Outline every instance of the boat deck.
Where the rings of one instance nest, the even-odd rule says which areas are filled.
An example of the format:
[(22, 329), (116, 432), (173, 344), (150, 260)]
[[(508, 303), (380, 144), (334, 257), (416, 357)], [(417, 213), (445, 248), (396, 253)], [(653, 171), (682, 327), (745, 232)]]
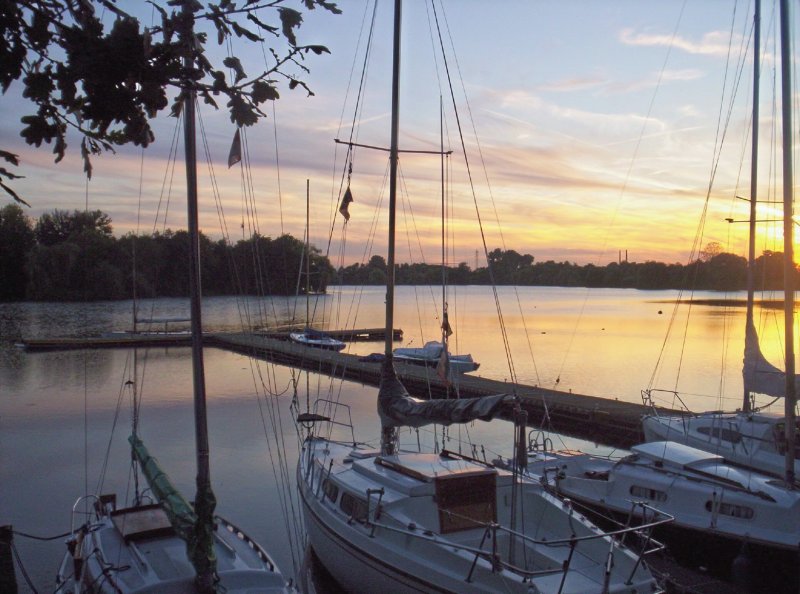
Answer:
[[(628, 448), (643, 441), (640, 417), (650, 410), (642, 404), (518, 384), (469, 375), (461, 375), (458, 379), (458, 389), (461, 397), (477, 397), (500, 393), (515, 394), (520, 397), (523, 407), (528, 413), (528, 425), (535, 427), (542, 426), (545, 416), (550, 418), (549, 430), (589, 440), (609, 446)], [(203, 336), (205, 345), (240, 353), (264, 360), (375, 386), (379, 385), (381, 363), (372, 361), (365, 361), (356, 355), (306, 347), (275, 336), (262, 333), (209, 333)], [(21, 344), (30, 351), (95, 348), (128, 348), (154, 346), (187, 346), (191, 343), (188, 335), (141, 335), (127, 334), (113, 337), (28, 340)], [(441, 398), (447, 395), (446, 388), (436, 374), (435, 369), (395, 361), (396, 370), (410, 394), (420, 398)], [(351, 334), (360, 334), (359, 330), (352, 330)]]

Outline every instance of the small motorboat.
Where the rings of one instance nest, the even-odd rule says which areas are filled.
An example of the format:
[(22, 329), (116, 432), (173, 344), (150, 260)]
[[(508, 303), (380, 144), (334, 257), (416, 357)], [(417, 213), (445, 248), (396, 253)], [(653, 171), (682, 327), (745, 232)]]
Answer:
[[(396, 361), (434, 367), (438, 365), (442, 357), (442, 353), (443, 347), (441, 342), (437, 341), (430, 341), (420, 348), (397, 348), (393, 350), (393, 356)], [(481, 364), (474, 361), (471, 354), (461, 355), (456, 355), (448, 354), (448, 361), (451, 374), (461, 374), (471, 372), (477, 370)]]
[(293, 332), (289, 335), (291, 340), (296, 343), (311, 347), (329, 350), (340, 351), (344, 349), (347, 344), (330, 336), (323, 332), (311, 328), (307, 328), (300, 332)]

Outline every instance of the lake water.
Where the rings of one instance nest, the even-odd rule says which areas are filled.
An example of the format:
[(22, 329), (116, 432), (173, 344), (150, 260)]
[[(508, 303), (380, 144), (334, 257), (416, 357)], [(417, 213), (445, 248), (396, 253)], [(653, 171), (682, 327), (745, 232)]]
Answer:
[[(507, 380), (513, 367), (518, 382), (635, 402), (647, 386), (672, 389), (677, 385), (694, 409), (736, 408), (740, 404), (744, 308), (693, 305), (687, 322), (688, 305), (673, 307), (678, 292), (525, 287), (497, 289), (514, 367), (507, 362), (491, 287), (456, 287), (448, 296), (454, 353), (470, 353), (481, 364), (478, 375)], [(21, 338), (92, 335), (130, 328), (131, 301), (78, 304), (0, 304), (0, 525), (11, 524), (18, 531), (41, 536), (56, 535), (70, 530), (72, 504), (85, 492), (116, 492), (122, 502), (133, 492), (126, 438), (130, 432), (129, 396), (122, 383), (133, 364), (133, 350), (92, 350), (28, 353), (12, 345)], [(294, 395), (292, 370), (212, 348), (205, 349), (212, 476), (219, 513), (245, 529), (272, 554), (287, 575), (299, 564), (303, 537), (293, 482), (299, 442), (289, 409)], [(187, 498), (195, 494), (190, 353), (187, 348), (155, 348), (138, 352), (142, 406), (139, 433)], [(305, 300), (212, 298), (203, 301), (205, 330), (220, 331), (287, 322), (296, 310), (305, 315)], [(300, 380), (296, 395), (301, 407), (318, 396), (335, 398), (350, 406), (357, 440), (378, 442), (379, 425), (375, 411), (376, 388), (294, 373)], [(384, 287), (344, 287), (317, 299), (318, 319), (331, 328), (383, 326)], [(395, 327), (404, 329), (404, 343), (416, 346), (438, 338), (440, 288), (399, 287)], [(17, 536), (15, 541), (25, 567), (40, 592), (52, 591), (56, 568), (64, 552), (63, 539), (44, 542)], [(448, 448), (468, 448), (467, 439), (482, 443), (490, 454), (511, 452), (511, 425), (503, 421), (450, 428)], [(781, 361), (782, 312), (766, 310), (759, 317), (764, 336), (763, 351), (773, 362)], [(165, 299), (144, 302), (141, 307), (155, 317), (186, 316), (187, 300)], [(404, 432), (403, 442), (442, 440), (431, 431)], [(382, 351), (382, 343), (353, 343), (348, 348), (359, 355)], [(564, 437), (556, 446), (593, 447)], [(695, 294), (694, 298), (721, 298), (720, 294)], [(672, 318), (673, 336), (664, 340)], [(28, 591), (18, 569), (21, 591)]]

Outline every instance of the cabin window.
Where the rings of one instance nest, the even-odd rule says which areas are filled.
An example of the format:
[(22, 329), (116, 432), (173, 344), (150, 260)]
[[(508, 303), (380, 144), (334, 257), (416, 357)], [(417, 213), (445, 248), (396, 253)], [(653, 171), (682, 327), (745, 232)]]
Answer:
[(632, 485), (629, 490), (630, 494), (635, 497), (646, 499), (650, 501), (663, 502), (667, 500), (667, 494), (663, 491), (636, 485)]
[(340, 501), (340, 509), (351, 518), (361, 523), (365, 523), (367, 519), (368, 507), (367, 502), (347, 492), (343, 492)]
[(325, 479), (322, 484), (322, 488), (325, 495), (330, 501), (335, 503), (337, 499), (339, 490), (337, 485), (327, 479)]
[(471, 476), (451, 476), (436, 478), (436, 501), (438, 505), (441, 533), (445, 534), (484, 526), (496, 521), (496, 485), (494, 473)]
[[(752, 508), (745, 506), (726, 503), (720, 503), (718, 506), (718, 513), (724, 515), (736, 518), (747, 519), (752, 519), (754, 516), (754, 511)], [(705, 507), (708, 512), (712, 511), (714, 505), (712, 501), (707, 501)]]
[(696, 430), (701, 434), (708, 435), (716, 439), (733, 443), (737, 443), (741, 442), (742, 438), (741, 434), (737, 431), (725, 428), (713, 427), (700, 427)]

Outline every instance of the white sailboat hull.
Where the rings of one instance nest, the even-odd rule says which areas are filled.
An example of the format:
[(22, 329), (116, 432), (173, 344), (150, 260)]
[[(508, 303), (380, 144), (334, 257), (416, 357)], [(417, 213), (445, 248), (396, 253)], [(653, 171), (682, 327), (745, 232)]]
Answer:
[[(197, 592), (195, 570), (188, 557), (186, 542), (175, 533), (162, 509), (155, 504), (104, 513), (74, 532), (56, 577), (57, 593), (63, 594), (193, 594)], [(222, 518), (217, 517), (214, 527), (214, 547), (217, 559), (217, 573), (222, 587), (230, 594), (245, 594), (256, 592), (267, 594), (298, 594), (282, 575), (266, 552), (243, 532)]]
[[(298, 482), (309, 541), (323, 565), (346, 590), (356, 592), (449, 592), (470, 593), (497, 592), (587, 594), (606, 592), (655, 592), (658, 587), (644, 564), (637, 564), (635, 555), (599, 535), (600, 531), (532, 481), (525, 486), (517, 502), (525, 525), (518, 530), (533, 539), (547, 540), (549, 544), (519, 543), (513, 557), (508, 550), (508, 531), (499, 530), (496, 536), (496, 551), (503, 564), (491, 564), (492, 537), (483, 525), (443, 532), (439, 523), (444, 516), (431, 492), (434, 484), (410, 472), (399, 472), (376, 461), (378, 455), (324, 440), (308, 439), (298, 467)], [(422, 454), (402, 454), (390, 457), (394, 465), (417, 469), (437, 467), (437, 476), (446, 481), (470, 474), (497, 478), (497, 522), (508, 527), (511, 502), (510, 474), (480, 465)], [(568, 544), (550, 544), (573, 533), (594, 538), (580, 542), (570, 560)], [(344, 498), (359, 499), (369, 506), (348, 514)], [(510, 569), (507, 564), (522, 567), (527, 559), (527, 576)], [(613, 572), (606, 576), (609, 553), (613, 558)], [(569, 569), (564, 576), (563, 565), (568, 559)]]
[[(780, 445), (784, 439), (783, 416), (759, 412), (755, 413), (740, 413), (709, 412), (690, 416), (674, 417), (651, 415), (643, 416), (642, 425), (646, 441), (674, 441), (721, 456), (729, 462), (782, 478), (785, 473), (785, 449)], [(795, 455), (795, 475), (800, 477), (800, 461)]]
[(294, 332), (289, 335), (291, 341), (305, 346), (327, 350), (340, 351), (346, 347), (345, 343), (329, 336), (323, 335), (321, 333), (311, 334), (300, 332)]
[(546, 477), (559, 493), (599, 510), (621, 515), (631, 513), (631, 501), (642, 500), (676, 519), (668, 527), (703, 534), (706, 539), (719, 538), (766, 547), (775, 551), (797, 551), (800, 540), (800, 493), (783, 487), (779, 479), (727, 465), (722, 458), (673, 442), (655, 442), (634, 447), (632, 456), (617, 460), (576, 452), (556, 452), (545, 455), (535, 454), (529, 458), (529, 474)]
[[(379, 551), (374, 543), (358, 542), (352, 543), (344, 539), (336, 532), (327, 528), (332, 519), (320, 508), (304, 498), (304, 512), (308, 537), (319, 560), (345, 590), (353, 592), (390, 592), (399, 594), (429, 592), (455, 591), (434, 588), (431, 584), (416, 577), (407, 571), (400, 571), (399, 568), (409, 567), (406, 559), (401, 559), (398, 563), (390, 564), (385, 561), (387, 552), (382, 546)], [(375, 556), (378, 551), (381, 556)]]
[[(396, 361), (401, 362), (427, 366), (435, 368), (439, 363), (442, 352), (442, 342), (432, 341), (427, 343), (422, 348), (413, 348), (407, 347), (397, 348), (393, 350), (393, 357)], [(448, 363), (451, 375), (458, 375), (475, 371), (480, 367), (480, 364), (474, 361), (471, 354), (461, 355), (456, 355), (448, 354)]]

